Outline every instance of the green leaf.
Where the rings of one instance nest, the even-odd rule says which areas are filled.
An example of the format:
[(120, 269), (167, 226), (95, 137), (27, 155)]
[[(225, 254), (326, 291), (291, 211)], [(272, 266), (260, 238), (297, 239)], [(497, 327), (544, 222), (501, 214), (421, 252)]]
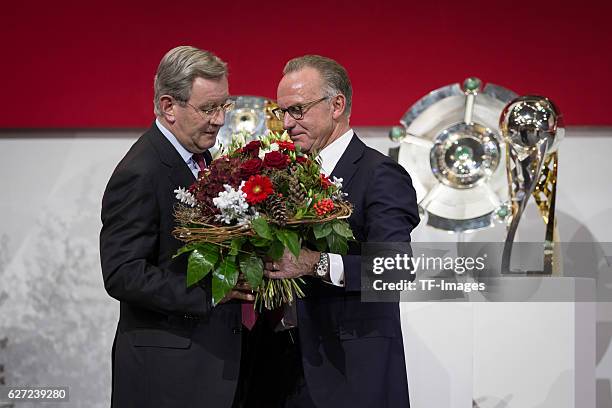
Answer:
[(332, 231), (332, 223), (322, 223), (320, 224), (315, 224), (313, 227), (313, 232), (315, 236), (316, 240), (317, 239), (323, 238), (329, 235)]
[(175, 258), (185, 253), (192, 251), (196, 248), (197, 244), (193, 243), (188, 243), (190, 244), (185, 245), (177, 250), (177, 251), (173, 256), (172, 258)]
[(298, 234), (294, 231), (289, 230), (285, 229), (280, 229), (276, 231), (277, 238), (282, 242), (284, 246), (288, 248), (295, 257), (298, 258), (300, 251), (300, 242)]
[(238, 254), (242, 246), (246, 240), (246, 238), (242, 237), (238, 237), (240, 238), (234, 238), (231, 242), (231, 248), (229, 254), (234, 256)]
[(202, 280), (212, 270), (218, 259), (218, 248), (210, 243), (210, 246), (204, 245), (199, 245), (198, 248), (194, 248), (189, 256), (187, 270), (187, 287), (190, 287)]
[(238, 269), (236, 263), (236, 258), (233, 256), (229, 256), (224, 259), (221, 262), (213, 271), (212, 284), (212, 296), (213, 304), (217, 305), (232, 289), (236, 285), (238, 276)]
[(249, 238), (250, 243), (254, 246), (257, 247), (267, 247), (269, 246), (271, 241), (268, 239), (262, 238), (259, 236), (254, 236)]
[(348, 239), (353, 238), (353, 233), (349, 225), (346, 221), (338, 220), (332, 224), (332, 225), (334, 232), (335, 232), (339, 235), (344, 237)]
[(324, 238), (320, 238), (322, 239), (317, 239), (315, 242), (315, 246), (318, 251), (321, 252), (325, 252), (327, 249), (328, 245), (327, 244), (327, 240)]
[(220, 248), (218, 245), (210, 243), (196, 243), (195, 245), (197, 250), (202, 254), (203, 254), (206, 259), (207, 260), (214, 265), (218, 261), (220, 253)]
[(348, 252), (348, 248), (347, 239), (344, 237), (335, 233), (332, 233), (326, 237), (330, 252), (338, 254), (344, 255)]
[(263, 276), (263, 261), (257, 256), (253, 253), (248, 254), (242, 254), (239, 258), (240, 271), (244, 274), (248, 282), (252, 288), (256, 288), (260, 286)]
[(271, 240), (273, 237), (272, 232), (266, 220), (263, 217), (259, 217), (251, 221), (251, 225), (255, 231), (260, 237)]
[(275, 241), (272, 241), (268, 249), (267, 255), (274, 260), (277, 260), (281, 258), (284, 252), (285, 247), (283, 243), (282, 242), (278, 240), (273, 240)]

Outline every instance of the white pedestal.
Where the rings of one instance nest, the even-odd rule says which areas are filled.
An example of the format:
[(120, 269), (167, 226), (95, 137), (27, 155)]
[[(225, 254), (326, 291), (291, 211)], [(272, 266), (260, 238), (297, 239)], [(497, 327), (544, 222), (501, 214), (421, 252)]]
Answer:
[[(425, 302), (401, 304), (402, 322), (411, 404), (411, 408), (449, 407), (456, 408), (595, 408), (595, 329), (596, 305), (592, 302), (539, 302), (533, 300), (548, 299), (551, 293), (563, 293), (566, 300), (568, 294), (576, 299), (585, 299), (585, 294), (594, 296), (595, 287), (594, 280), (583, 278), (549, 278), (543, 279), (537, 290), (530, 294), (530, 302)], [(527, 278), (507, 278), (510, 290), (514, 280)], [(524, 283), (517, 280), (517, 285), (522, 287)]]

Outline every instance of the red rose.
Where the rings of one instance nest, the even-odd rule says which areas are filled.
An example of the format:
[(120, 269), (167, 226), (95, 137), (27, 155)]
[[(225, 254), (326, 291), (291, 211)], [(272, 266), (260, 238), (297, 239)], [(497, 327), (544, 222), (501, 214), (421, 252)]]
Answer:
[(251, 176), (259, 173), (262, 167), (263, 163), (261, 159), (257, 158), (253, 158), (244, 162), (240, 167), (240, 175), (243, 180), (247, 180)]
[(286, 168), (288, 164), (289, 158), (288, 156), (278, 151), (273, 151), (266, 154), (264, 158), (263, 165), (268, 168), (282, 169)]
[(246, 201), (250, 204), (256, 204), (260, 202), (265, 200), (269, 195), (273, 193), (273, 187), (271, 181), (268, 177), (259, 175), (254, 175), (249, 178), (245, 183), (241, 190), (246, 194)]
[(259, 140), (255, 140), (250, 142), (243, 148), (247, 153), (253, 157), (257, 157), (259, 154), (259, 150), (261, 146), (261, 142)]
[(305, 156), (297, 156), (296, 158), (296, 162), (301, 164), (310, 162), (309, 161), (309, 159)]
[(295, 150), (295, 146), (293, 142), (283, 141), (278, 141), (277, 143), (279, 147), (279, 148), (287, 150), (293, 151)]

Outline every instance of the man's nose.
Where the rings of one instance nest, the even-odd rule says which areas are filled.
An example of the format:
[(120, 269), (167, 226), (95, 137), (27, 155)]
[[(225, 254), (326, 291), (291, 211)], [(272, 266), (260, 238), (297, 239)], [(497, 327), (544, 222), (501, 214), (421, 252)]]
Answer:
[(292, 129), (296, 125), (296, 121), (292, 116), (287, 113), (285, 113), (283, 119), (283, 128), (286, 130)]
[(225, 115), (226, 113), (224, 109), (217, 109), (212, 115), (210, 118), (210, 124), (219, 126), (223, 126), (225, 121)]

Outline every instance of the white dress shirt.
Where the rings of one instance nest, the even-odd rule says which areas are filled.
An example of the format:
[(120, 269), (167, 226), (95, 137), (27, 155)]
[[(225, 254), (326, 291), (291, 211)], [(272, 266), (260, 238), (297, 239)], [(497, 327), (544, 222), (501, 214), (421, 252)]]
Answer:
[(181, 157), (185, 162), (196, 179), (197, 180), (200, 169), (197, 163), (193, 158), (193, 153), (189, 152), (178, 140), (171, 131), (164, 127), (157, 118), (155, 122), (159, 130), (174, 147)]
[[(354, 133), (352, 129), (351, 129), (320, 151), (319, 156), (321, 160), (321, 168), (324, 174), (328, 176), (333, 172), (340, 158), (344, 153), (350, 142)], [(344, 287), (345, 286), (344, 277), (344, 269), (342, 255), (329, 253), (329, 259), (330, 277), (332, 285)]]

